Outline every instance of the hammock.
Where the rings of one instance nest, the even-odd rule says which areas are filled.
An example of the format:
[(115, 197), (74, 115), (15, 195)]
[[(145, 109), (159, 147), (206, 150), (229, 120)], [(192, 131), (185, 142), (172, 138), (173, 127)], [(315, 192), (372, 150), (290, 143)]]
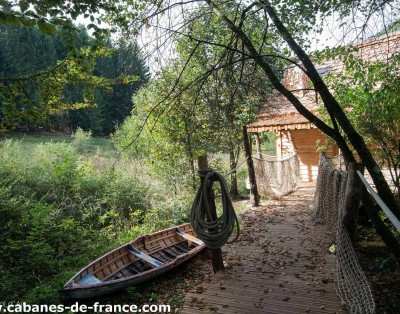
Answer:
[(253, 161), (255, 170), (258, 191), (260, 195), (267, 196), (274, 198), (280, 198), (296, 190), (299, 179), (299, 162), (296, 154), (279, 160), (276, 156), (270, 156), (263, 154), (258, 154), (258, 156), (253, 157)]

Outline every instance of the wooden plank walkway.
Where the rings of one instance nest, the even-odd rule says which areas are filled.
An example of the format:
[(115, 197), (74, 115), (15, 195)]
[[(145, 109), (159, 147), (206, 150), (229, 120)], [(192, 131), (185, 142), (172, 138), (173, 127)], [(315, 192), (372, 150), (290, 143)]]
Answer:
[(245, 314), (272, 313), (344, 313), (335, 291), (334, 276), (334, 257), (327, 252), (330, 244), (327, 229), (322, 225), (312, 223), (312, 211), (310, 206), (313, 192), (313, 188), (303, 187), (293, 194), (279, 201), (271, 201), (267, 202), (257, 209), (250, 209), (241, 216), (242, 233), (238, 242), (225, 246), (223, 250), (224, 258), (228, 265), (227, 269), (224, 273), (213, 275), (209, 263), (202, 264), (202, 270), (206, 275), (202, 281), (189, 289), (185, 296), (185, 302), (182, 310), (183, 314), (218, 313), (238, 313)]

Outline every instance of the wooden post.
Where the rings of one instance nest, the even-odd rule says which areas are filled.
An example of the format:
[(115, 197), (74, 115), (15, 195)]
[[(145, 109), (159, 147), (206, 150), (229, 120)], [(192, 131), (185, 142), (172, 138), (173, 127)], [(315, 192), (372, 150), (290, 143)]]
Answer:
[(237, 176), (237, 172), (236, 168), (237, 166), (237, 162), (235, 157), (235, 153), (232, 147), (229, 152), (230, 172), (230, 181), (231, 179), (230, 193), (232, 197), (238, 197), (239, 193), (238, 191)]
[(348, 174), (346, 186), (344, 212), (343, 222), (350, 235), (353, 240), (355, 240), (357, 227), (359, 209), (360, 205), (361, 193), (361, 188), (362, 184), (359, 179), (356, 172), (357, 168), (356, 164), (351, 162), (348, 166), (347, 170)]
[(258, 206), (260, 197), (259, 196), (257, 186), (255, 173), (253, 161), (252, 159), (251, 148), (247, 131), (247, 127), (243, 125), (243, 140), (245, 156), (247, 163), (249, 177), (250, 185), (250, 200), (253, 206)]
[[(214, 273), (224, 270), (223, 258), (222, 257), (222, 252), (220, 248), (216, 249), (208, 249), (209, 253), (211, 257), (212, 265)], [(208, 164), (207, 155), (203, 155), (198, 158), (198, 165), (199, 173), (202, 183), (204, 179), (205, 174), (210, 170)], [(210, 210), (209, 215), (210, 220), (217, 220), (217, 215), (215, 203), (215, 198), (214, 193), (211, 186), (208, 192), (208, 198), (210, 203), (209, 206)]]
[(259, 134), (258, 133), (254, 134), (256, 135), (255, 139), (257, 152), (257, 157), (261, 158), (261, 139)]

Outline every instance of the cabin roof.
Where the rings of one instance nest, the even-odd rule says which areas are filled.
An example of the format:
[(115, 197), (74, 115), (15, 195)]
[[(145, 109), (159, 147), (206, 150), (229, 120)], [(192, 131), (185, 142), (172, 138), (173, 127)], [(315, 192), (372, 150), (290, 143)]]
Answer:
[[(266, 131), (275, 131), (295, 129), (307, 129), (316, 127), (300, 114), (297, 111), (291, 103), (283, 96), (276, 91), (259, 110), (256, 121), (247, 126), (249, 132), (256, 133)], [(318, 101), (315, 92), (311, 91), (306, 92), (298, 92), (294, 93), (304, 106), (312, 112), (317, 114), (318, 108)]]
[[(303, 129), (316, 128), (309, 121), (299, 114), (292, 104), (283, 96), (279, 92), (275, 91), (265, 102), (261, 107), (257, 115), (256, 121), (247, 126), (249, 132), (277, 131), (295, 129)], [(400, 31), (389, 35), (368, 39), (354, 46), (358, 48), (357, 55), (364, 60), (375, 61), (389, 58), (395, 53), (400, 52)], [(298, 67), (289, 67), (285, 71), (282, 83), (290, 90), (297, 90), (294, 93), (306, 108), (316, 114), (319, 106), (317, 94), (313, 91), (300, 91), (307, 88), (309, 79)], [(323, 76), (334, 71), (337, 72), (342, 70), (342, 63), (338, 60), (328, 60), (328, 61), (316, 66), (319, 73)]]

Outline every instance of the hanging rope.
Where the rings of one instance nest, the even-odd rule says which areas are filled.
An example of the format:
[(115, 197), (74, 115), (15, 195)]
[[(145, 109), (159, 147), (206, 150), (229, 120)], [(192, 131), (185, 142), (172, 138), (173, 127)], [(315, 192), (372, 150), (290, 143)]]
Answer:
[[(198, 237), (205, 243), (208, 248), (214, 249), (222, 247), (228, 240), (236, 226), (236, 237), (232, 242), (238, 238), (240, 230), (239, 223), (230, 198), (225, 179), (219, 173), (209, 170), (210, 171), (200, 172), (202, 180), (191, 209), (191, 224)], [(221, 217), (216, 217), (216, 213), (213, 213), (213, 208), (211, 208), (214, 204), (210, 206), (210, 202), (214, 202), (214, 200), (209, 198), (214, 182), (219, 182), (221, 189), (222, 206), (223, 210)]]

